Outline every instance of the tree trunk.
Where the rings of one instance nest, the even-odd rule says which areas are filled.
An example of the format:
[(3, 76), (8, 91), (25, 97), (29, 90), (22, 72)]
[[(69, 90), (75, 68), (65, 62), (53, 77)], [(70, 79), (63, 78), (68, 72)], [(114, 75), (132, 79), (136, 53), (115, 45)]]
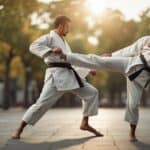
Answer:
[(24, 103), (23, 107), (26, 108), (28, 108), (30, 104), (29, 103), (29, 89), (28, 91), (31, 77), (31, 69), (30, 65), (25, 65), (25, 81), (24, 94)]
[(11, 60), (12, 60), (14, 55), (13, 52), (13, 48), (11, 48), (9, 52), (8, 57), (6, 59), (6, 69), (4, 83), (3, 99), (2, 108), (4, 109), (8, 109), (10, 106), (10, 68)]

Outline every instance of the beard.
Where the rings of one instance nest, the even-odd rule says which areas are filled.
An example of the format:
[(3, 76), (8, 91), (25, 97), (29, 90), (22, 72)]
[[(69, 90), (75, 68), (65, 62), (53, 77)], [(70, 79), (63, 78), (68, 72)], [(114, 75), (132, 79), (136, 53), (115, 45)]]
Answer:
[(66, 36), (67, 34), (68, 33), (63, 33), (63, 36)]
[(64, 35), (62, 36), (66, 36), (68, 33), (68, 32), (66, 32), (62, 34)]

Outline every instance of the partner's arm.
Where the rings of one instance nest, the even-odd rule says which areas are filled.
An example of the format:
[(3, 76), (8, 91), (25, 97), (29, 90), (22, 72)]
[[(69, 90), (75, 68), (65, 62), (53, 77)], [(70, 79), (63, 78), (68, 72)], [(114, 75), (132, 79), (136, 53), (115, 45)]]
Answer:
[(112, 55), (113, 57), (118, 56), (128, 57), (132, 57), (136, 56), (140, 54), (142, 49), (147, 42), (148, 44), (148, 40), (150, 43), (150, 36), (145, 36), (139, 39), (135, 42), (129, 46), (122, 49), (116, 51), (112, 53)]

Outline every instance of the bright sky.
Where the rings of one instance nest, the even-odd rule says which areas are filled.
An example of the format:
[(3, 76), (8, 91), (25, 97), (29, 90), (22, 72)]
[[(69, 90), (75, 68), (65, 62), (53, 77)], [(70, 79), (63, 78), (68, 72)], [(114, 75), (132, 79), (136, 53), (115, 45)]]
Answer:
[[(134, 19), (135, 20), (139, 20), (139, 16), (143, 10), (147, 9), (145, 8), (150, 8), (150, 0), (85, 0), (86, 2), (86, 7), (89, 12), (90, 12), (91, 16), (89, 16), (86, 18), (85, 18), (89, 24), (89, 27), (91, 26), (92, 27), (94, 25), (89, 23), (94, 23), (91, 20), (93, 16), (101, 15), (105, 9), (109, 8), (116, 9), (120, 10), (124, 15), (126, 20)], [(88, 42), (94, 45), (96, 45), (98, 44), (98, 40), (97, 40), (96, 36), (91, 36), (89, 37), (88, 38)], [(62, 0), (37, 0), (46, 3), (48, 3), (52, 1), (64, 1)], [(44, 28), (48, 26), (48, 24), (41, 24), (41, 27)], [(37, 18), (36, 13), (33, 19), (34, 20), (37, 22)], [(40, 18), (39, 20), (39, 25), (40, 23)], [(149, 16), (150, 18), (150, 13)], [(46, 17), (45, 15), (44, 18)]]
[[(85, 0), (87, 1), (86, 5), (89, 10), (90, 12), (91, 10), (91, 15), (97, 15), (103, 11), (104, 9), (108, 8), (119, 9), (125, 16), (127, 20), (129, 19), (133, 19), (137, 20), (139, 19), (138, 17), (141, 12), (142, 11), (146, 8), (150, 8), (150, 0)], [(40, 1), (47, 2), (47, 3), (51, 1), (54, 1), (52, 0), (38, 0)], [(56, 0), (58, 1), (60, 0)]]
[(86, 0), (87, 2), (87, 6), (91, 12), (92, 13), (96, 14), (94, 15), (101, 13), (104, 9), (108, 8), (119, 9), (125, 16), (127, 20), (129, 19), (133, 19), (137, 20), (139, 19), (138, 17), (139, 15), (144, 9), (149, 8), (150, 8), (150, 0)]

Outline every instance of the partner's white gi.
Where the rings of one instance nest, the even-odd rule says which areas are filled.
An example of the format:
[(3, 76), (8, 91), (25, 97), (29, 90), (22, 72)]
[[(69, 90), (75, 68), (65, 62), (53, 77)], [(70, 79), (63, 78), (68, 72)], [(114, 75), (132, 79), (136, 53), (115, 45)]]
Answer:
[[(71, 92), (83, 99), (83, 115), (85, 116), (89, 116), (96, 115), (98, 111), (98, 101), (99, 95), (97, 89), (85, 81), (84, 77), (89, 73), (89, 70), (84, 68), (75, 68), (78, 73), (82, 79), (82, 81), (84, 85), (84, 87), (80, 88), (73, 72), (73, 71), (66, 68), (62, 68), (57, 67), (53, 68), (48, 68), (46, 71), (44, 85), (41, 93), (40, 96), (36, 102), (36, 103), (31, 106), (24, 115), (22, 120), (29, 124), (34, 125), (43, 115), (63, 94), (67, 92)], [(45, 58), (44, 55), (50, 52), (53, 47), (61, 48), (65, 54), (67, 53), (71, 53), (71, 50), (67, 42), (60, 37), (56, 32), (52, 30), (49, 34), (42, 36), (33, 42), (30, 46), (30, 51), (34, 54), (42, 58), (44, 57), (44, 62), (48, 64), (48, 63), (53, 62), (64, 62), (63, 60), (59, 58), (60, 57), (53, 53), (48, 54)]]
[[(143, 54), (149, 66), (150, 66), (150, 36), (145, 36), (136, 41), (135, 43), (127, 47), (113, 53), (111, 57), (105, 57), (99, 56), (92, 54), (87, 55), (77, 54), (67, 54), (67, 61), (74, 65), (92, 69), (105, 70), (117, 72), (119, 72), (123, 74), (127, 77), (127, 107), (125, 116), (125, 120), (129, 122), (131, 124), (136, 124), (138, 123), (139, 113), (138, 107), (143, 92), (144, 86), (150, 77), (150, 75), (147, 71), (143, 71), (135, 80), (131, 81), (128, 78), (128, 76), (137, 71), (143, 67), (143, 63), (140, 58), (140, 54)], [(148, 91), (148, 86), (147, 89)]]

